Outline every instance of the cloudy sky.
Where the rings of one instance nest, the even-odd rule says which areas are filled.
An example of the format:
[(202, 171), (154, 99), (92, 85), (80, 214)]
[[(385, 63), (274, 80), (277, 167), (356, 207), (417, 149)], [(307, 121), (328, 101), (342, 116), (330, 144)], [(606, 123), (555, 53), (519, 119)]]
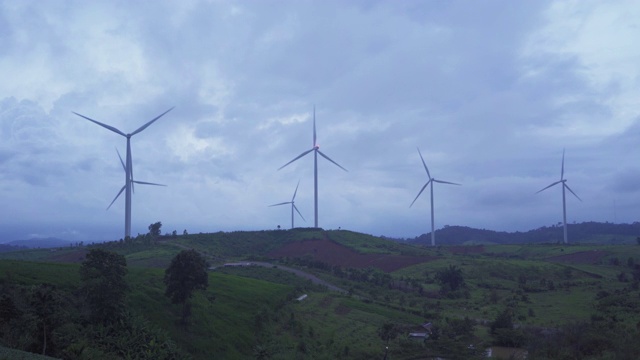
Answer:
[(277, 172), (278, 168), (311, 147), (315, 105), (319, 149), (349, 171), (345, 171), (319, 157), (319, 226), (328, 229), (342, 228), (377, 235), (411, 238), (430, 231), (429, 192), (409, 206), (428, 178), (417, 151), (419, 147), (433, 177), (463, 184), (459, 186), (435, 184), (435, 226), (458, 225), (504, 231), (524, 231), (562, 221), (561, 187), (534, 193), (560, 178), (562, 154), (566, 148), (565, 179), (583, 201), (567, 196), (568, 221), (634, 222), (640, 219), (640, 5), (637, 1), (286, 1), (0, 1), (0, 241), (45, 236), (88, 241), (122, 238), (124, 223), (124, 195), (107, 212), (106, 208), (126, 181), (116, 151), (126, 152), (126, 139), (73, 114), (77, 112), (130, 133), (174, 105), (174, 109), (131, 140), (135, 180), (167, 184), (168, 188), (138, 185), (133, 196), (133, 234), (147, 232), (148, 224), (162, 220), (164, 232), (204, 232), (271, 229), (290, 226), (290, 207), (267, 205), (290, 200), (299, 180), (296, 204), (307, 222), (296, 216), (296, 225), (313, 226), (313, 159), (311, 153)]

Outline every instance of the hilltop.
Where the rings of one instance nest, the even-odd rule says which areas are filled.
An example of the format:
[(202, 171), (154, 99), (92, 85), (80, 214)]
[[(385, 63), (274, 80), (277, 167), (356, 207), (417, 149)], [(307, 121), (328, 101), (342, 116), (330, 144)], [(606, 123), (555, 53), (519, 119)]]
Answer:
[[(555, 226), (544, 227), (524, 232), (504, 232), (460, 226), (446, 226), (435, 231), (437, 244), (456, 245), (493, 244), (525, 244), (548, 243), (561, 243), (563, 239), (563, 228), (560, 224)], [(640, 233), (640, 222), (635, 222), (631, 224), (622, 224), (591, 222), (585, 222), (576, 224), (567, 224), (570, 243), (589, 244), (636, 244)], [(408, 244), (431, 245), (431, 233), (427, 233), (406, 241)]]

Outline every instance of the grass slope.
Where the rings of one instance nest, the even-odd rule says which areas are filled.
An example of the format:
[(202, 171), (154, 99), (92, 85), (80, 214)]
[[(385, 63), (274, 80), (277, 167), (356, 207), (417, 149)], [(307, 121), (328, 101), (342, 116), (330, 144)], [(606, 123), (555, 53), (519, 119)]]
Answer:
[[(425, 321), (445, 324), (451, 319), (469, 318), (477, 320), (476, 337), (480, 341), (490, 341), (487, 325), (506, 308), (513, 312), (514, 322), (524, 327), (558, 328), (562, 325), (604, 316), (612, 318), (621, 326), (636, 326), (640, 321), (640, 291), (635, 280), (636, 264), (640, 264), (640, 245), (486, 245), (461, 252), (455, 247), (422, 248), (343, 230), (296, 229), (292, 230), (198, 234), (131, 244), (106, 244), (107, 249), (124, 254), (129, 264), (130, 307), (167, 332), (180, 346), (198, 359), (214, 358), (231, 359), (255, 358), (254, 351), (262, 349), (274, 359), (321, 359), (382, 357), (383, 344), (377, 332), (384, 323), (395, 323), (404, 332), (389, 345), (394, 359), (413, 359), (424, 350), (406, 339), (407, 331)], [(374, 282), (382, 278), (380, 270), (361, 269), (352, 277), (334, 273), (332, 268), (304, 265), (301, 269), (350, 290), (352, 297), (323, 291), (305, 281), (273, 268), (222, 268), (210, 274), (210, 289), (195, 296), (193, 306), (193, 322), (187, 330), (178, 323), (181, 307), (170, 303), (164, 295), (163, 270), (175, 254), (186, 248), (193, 248), (206, 255), (212, 263), (263, 258), (269, 252), (291, 242), (312, 239), (328, 239), (363, 254), (417, 255), (436, 259), (385, 274), (391, 282), (378, 285)], [(47, 281), (69, 289), (78, 285), (77, 264), (43, 263), (32, 260), (78, 259), (79, 249), (64, 249), (57, 251), (13, 252), (15, 258), (33, 261), (0, 260), (0, 271), (6, 280), (28, 285)], [(464, 296), (453, 298), (440, 294), (435, 274), (451, 265), (461, 269), (466, 285)], [(292, 300), (304, 292), (309, 296), (300, 303)]]

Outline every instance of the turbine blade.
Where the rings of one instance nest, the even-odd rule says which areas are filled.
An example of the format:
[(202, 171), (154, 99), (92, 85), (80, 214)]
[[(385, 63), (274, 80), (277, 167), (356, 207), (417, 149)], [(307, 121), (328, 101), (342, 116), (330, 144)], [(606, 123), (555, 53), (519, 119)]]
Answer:
[(319, 150), (316, 149), (317, 152), (323, 157), (331, 162), (345, 171), (347, 171), (347, 172), (349, 171), (334, 161), (324, 154)]
[(565, 182), (564, 185), (578, 200), (582, 201), (580, 197), (574, 192), (571, 189)]
[(126, 188), (126, 185), (121, 188), (121, 189), (115, 197), (107, 208), (107, 210), (109, 209)]
[(292, 205), (293, 207), (303, 220), (306, 222), (306, 220), (299, 211), (297, 207), (296, 208), (295, 204), (292, 203)]
[(563, 182), (561, 181), (557, 181), (540, 190), (536, 192), (536, 194), (541, 192), (557, 184)]
[(565, 153), (565, 149), (563, 149), (562, 163), (561, 172), (561, 180), (565, 179), (564, 178), (563, 175), (564, 177), (564, 163)]
[(175, 107), (172, 107), (166, 111), (150, 121), (145, 124), (133, 132), (131, 135), (132, 136), (144, 130), (145, 129), (158, 119), (163, 116), (174, 108)]
[(461, 184), (457, 183), (456, 183), (445, 181), (433, 179), (434, 182), (439, 183), (446, 184), (457, 185), (461, 186)]
[(316, 128), (315, 111), (315, 104), (313, 107), (313, 147), (316, 147), (317, 142), (316, 133)]
[(429, 179), (431, 179), (431, 176), (427, 166), (419, 149), (420, 148), (417, 148), (421, 159), (425, 169), (428, 175)]
[(291, 202), (292, 202), (292, 204), (295, 199), (299, 185), (300, 181), (298, 181), (298, 183), (294, 192)]
[(280, 170), (293, 162), (304, 156), (314, 150), (314, 148), (313, 148), (309, 150), (304, 152), (295, 158), (279, 168), (277, 169)]
[(126, 174), (127, 169), (126, 171), (126, 166), (117, 148), (116, 149), (117, 153), (120, 160), (122, 166)]
[(75, 112), (73, 112), (74, 114), (92, 122), (109, 130), (126, 137), (127, 135), (125, 134), (121, 131), (116, 128), (97, 121), (80, 114)]
[(290, 202), (281, 202), (283, 203), (272, 204), (274, 205), (269, 205), (268, 207), (278, 206), (292, 203)]
[(422, 188), (411, 204), (410, 207), (412, 207), (412, 206), (422, 193), (432, 180), (430, 179)]
[(155, 183), (140, 181), (136, 181), (132, 180), (132, 183), (134, 183), (146, 185), (163, 186), (165, 186), (166, 187), (167, 185)]

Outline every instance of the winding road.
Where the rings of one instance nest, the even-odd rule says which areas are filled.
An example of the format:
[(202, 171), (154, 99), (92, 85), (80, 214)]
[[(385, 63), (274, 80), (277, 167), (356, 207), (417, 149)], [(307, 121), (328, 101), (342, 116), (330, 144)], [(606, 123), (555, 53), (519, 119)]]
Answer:
[(251, 262), (249, 263), (258, 266), (266, 267), (275, 268), (285, 271), (290, 272), (298, 276), (311, 280), (315, 284), (326, 286), (329, 290), (338, 292), (343, 293), (347, 293), (347, 291), (332, 284), (317, 277), (316, 276), (298, 269), (288, 267), (280, 265), (277, 265), (265, 262)]
[[(338, 292), (346, 294), (347, 291), (330, 283), (319, 278), (312, 274), (305, 272), (301, 270), (280, 265), (273, 264), (266, 262), (262, 262), (248, 261), (245, 263), (252, 265), (271, 268), (276, 268), (285, 271), (290, 272), (300, 277), (311, 280), (315, 284), (326, 286), (329, 290)], [(166, 241), (165, 243), (177, 246), (178, 247), (186, 249), (193, 249), (192, 247), (186, 246), (182, 244), (174, 242)], [(212, 260), (216, 261), (220, 260), (204, 254), (202, 254), (206, 257)]]

